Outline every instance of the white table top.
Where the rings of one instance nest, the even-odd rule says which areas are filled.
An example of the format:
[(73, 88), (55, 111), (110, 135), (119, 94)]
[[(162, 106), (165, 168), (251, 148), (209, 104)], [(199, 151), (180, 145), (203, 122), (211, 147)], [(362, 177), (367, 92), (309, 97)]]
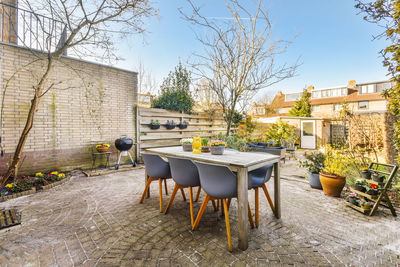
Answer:
[(146, 152), (169, 156), (179, 157), (211, 163), (232, 166), (238, 168), (247, 168), (252, 166), (261, 164), (265, 165), (274, 163), (279, 162), (280, 158), (279, 156), (263, 152), (259, 153), (247, 152), (241, 152), (234, 150), (226, 149), (223, 155), (213, 155), (210, 153), (193, 154), (192, 152), (184, 152), (181, 146), (176, 146), (172, 147), (153, 148), (145, 149)]

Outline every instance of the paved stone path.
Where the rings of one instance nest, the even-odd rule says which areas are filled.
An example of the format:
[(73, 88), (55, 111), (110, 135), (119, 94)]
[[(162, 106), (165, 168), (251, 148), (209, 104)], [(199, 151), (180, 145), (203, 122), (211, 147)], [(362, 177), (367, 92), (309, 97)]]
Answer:
[[(312, 189), (304, 182), (294, 179), (282, 179), (282, 220), (275, 220), (264, 196), (260, 194), (261, 208), (261, 220), (259, 229), (252, 229), (250, 235), (249, 250), (243, 251), (237, 250), (237, 232), (236, 201), (232, 202), (230, 213), (234, 250), (231, 254), (227, 249), (227, 244), (224, 219), (209, 206), (204, 215), (198, 229), (192, 233), (190, 227), (189, 206), (178, 194), (168, 215), (160, 214), (158, 210), (158, 186), (152, 185), (152, 197), (145, 200), (144, 204), (137, 203), (144, 188), (144, 169), (95, 177), (87, 177), (77, 174), (67, 183), (44, 192), (0, 203), (0, 209), (14, 207), (22, 212), (22, 225), (9, 231), (0, 233), (0, 266), (185, 266), (284, 266), (288, 265), (303, 266), (395, 266), (400, 264), (400, 221), (381, 209), (375, 217), (367, 217), (344, 206), (341, 200), (324, 196), (322, 191)], [(254, 206), (254, 193), (249, 191), (252, 208)], [(296, 166), (290, 163), (281, 170), (285, 176), (285, 169)], [(169, 180), (168, 187), (171, 193), (173, 186), (173, 182)], [(201, 203), (195, 203), (196, 213)], [(164, 197), (164, 206), (169, 198)]]

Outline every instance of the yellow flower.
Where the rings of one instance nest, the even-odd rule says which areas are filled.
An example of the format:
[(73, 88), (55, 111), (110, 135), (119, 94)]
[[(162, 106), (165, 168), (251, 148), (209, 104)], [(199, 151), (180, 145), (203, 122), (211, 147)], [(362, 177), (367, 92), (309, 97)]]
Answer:
[(58, 175), (59, 178), (64, 178), (65, 176), (65, 174), (63, 173), (61, 173), (59, 174)]
[(13, 186), (13, 184), (8, 184), (4, 187), (8, 188), (12, 188)]
[(52, 175), (58, 175), (58, 172), (56, 171), (51, 172)]
[(43, 173), (39, 172), (35, 174), (36, 177), (40, 177), (43, 176)]

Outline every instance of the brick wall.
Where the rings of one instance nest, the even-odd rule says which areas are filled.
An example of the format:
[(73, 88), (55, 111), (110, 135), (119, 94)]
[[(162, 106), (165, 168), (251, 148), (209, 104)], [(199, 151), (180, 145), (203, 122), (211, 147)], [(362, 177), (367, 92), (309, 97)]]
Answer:
[[(40, 108), (36, 115), (33, 128), (25, 146), (21, 172), (30, 172), (50, 170), (54, 169), (65, 170), (77, 168), (89, 168), (91, 163), (91, 140), (103, 140), (112, 144), (120, 135), (125, 134), (132, 138), (136, 136), (135, 110), (137, 105), (137, 73), (68, 58), (63, 58), (55, 67), (49, 81), (57, 85), (41, 99)], [(13, 153), (26, 119), (33, 91), (32, 86), (43, 69), (45, 61), (38, 61), (26, 67), (36, 57), (27, 49), (4, 44), (0, 44), (0, 87), (3, 93), (8, 80), (15, 74), (9, 82), (4, 99), (4, 115), (1, 133), (6, 155), (0, 159), (0, 174), (6, 170), (6, 164)], [(115, 160), (116, 154), (114, 152), (111, 160)], [(44, 55), (38, 54), (39, 58)]]

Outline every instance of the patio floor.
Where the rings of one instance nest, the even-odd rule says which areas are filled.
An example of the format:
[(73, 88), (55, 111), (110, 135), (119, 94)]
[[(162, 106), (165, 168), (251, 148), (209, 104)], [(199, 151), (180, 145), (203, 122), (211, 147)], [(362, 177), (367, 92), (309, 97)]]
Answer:
[[(282, 169), (281, 191), (282, 195), (282, 220), (277, 220), (273, 217), (264, 195), (260, 194), (261, 205), (260, 228), (251, 230), (248, 250), (244, 251), (237, 250), (237, 240), (236, 201), (232, 201), (230, 214), (234, 251), (228, 253), (224, 218), (209, 205), (197, 231), (190, 231), (189, 202), (183, 202), (181, 195), (177, 195), (168, 215), (161, 214), (158, 210), (158, 185), (152, 185), (152, 197), (142, 204), (138, 204), (144, 185), (144, 169), (93, 177), (86, 177), (78, 173), (67, 183), (44, 192), (0, 203), (0, 209), (15, 207), (22, 213), (22, 225), (0, 233), (0, 266), (115, 266), (138, 266), (142, 264), (146, 266), (276, 266), (286, 265), (305, 266), (379, 265), (394, 266), (400, 264), (400, 221), (381, 209), (376, 216), (368, 217), (346, 207), (341, 200), (324, 196), (322, 191), (311, 189), (308, 184), (293, 177), (293, 173), (298, 170), (295, 164), (288, 162)], [(249, 191), (250, 205), (254, 207), (254, 193)], [(172, 193), (173, 181), (168, 182), (169, 193)], [(194, 204), (196, 213), (201, 202)], [(164, 196), (165, 205), (169, 196)], [(290, 173), (291, 177), (284, 178)]]

